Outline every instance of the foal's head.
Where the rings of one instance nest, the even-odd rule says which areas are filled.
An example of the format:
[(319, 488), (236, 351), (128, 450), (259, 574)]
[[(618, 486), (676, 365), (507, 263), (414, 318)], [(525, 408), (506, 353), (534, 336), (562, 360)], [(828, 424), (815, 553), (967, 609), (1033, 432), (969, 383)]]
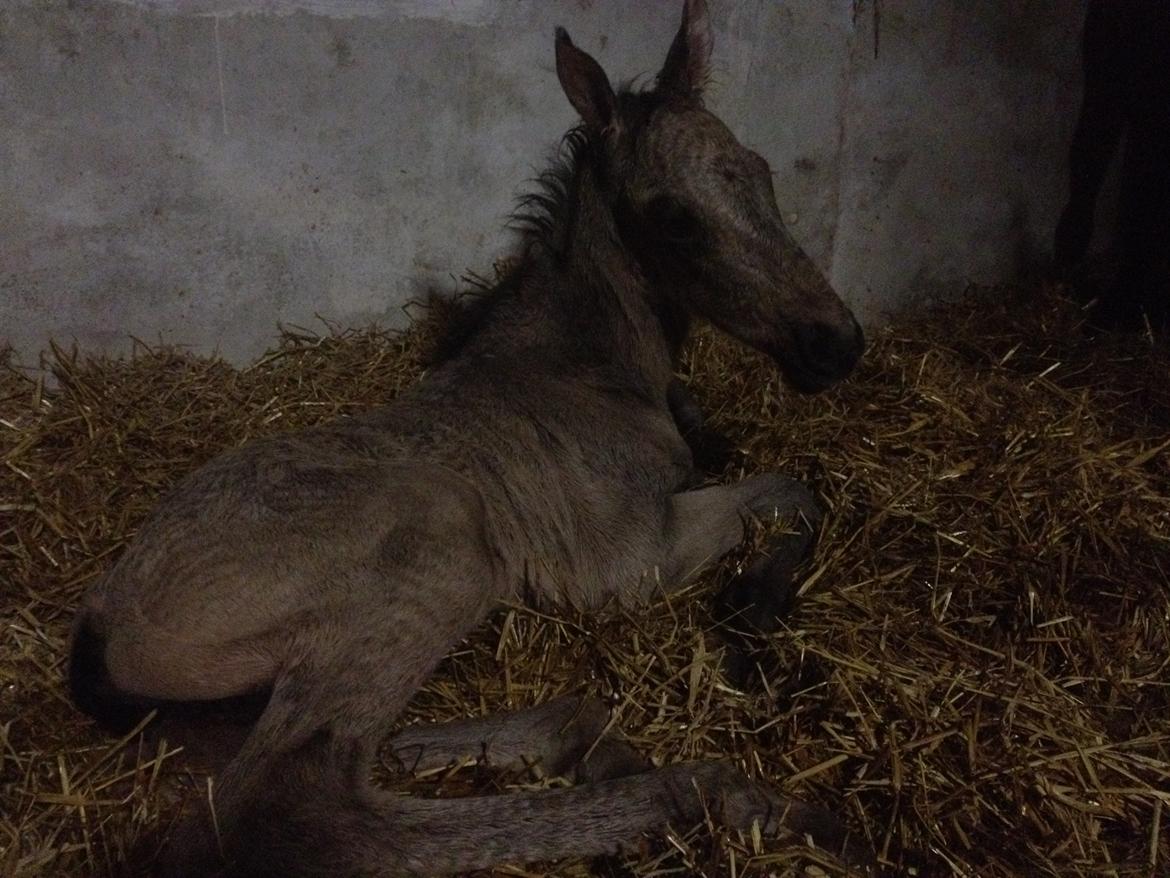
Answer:
[(717, 117), (704, 108), (701, 98), (711, 51), (711, 32), (704, 0), (686, 0), (681, 26), (652, 92), (615, 94), (601, 66), (558, 29), (556, 47), (558, 76), (569, 100), (579, 113), (605, 171), (599, 177), (616, 216), (620, 235), (659, 294), (775, 358), (791, 385), (804, 392), (820, 391), (847, 376), (863, 350), (863, 335), (851, 313), (787, 231), (776, 204), (770, 168), (762, 156), (743, 146)]

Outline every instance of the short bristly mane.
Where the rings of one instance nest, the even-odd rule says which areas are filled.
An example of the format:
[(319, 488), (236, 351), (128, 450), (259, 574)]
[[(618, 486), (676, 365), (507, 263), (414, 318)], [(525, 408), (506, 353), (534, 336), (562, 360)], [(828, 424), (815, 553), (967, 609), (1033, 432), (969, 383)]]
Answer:
[[(543, 256), (558, 262), (564, 257), (570, 242), (578, 206), (578, 183), (583, 168), (590, 164), (597, 174), (604, 174), (604, 160), (597, 135), (580, 123), (565, 134), (547, 168), (530, 181), (533, 189), (520, 195), (507, 227), (521, 235), (518, 250), (493, 286), (468, 292), (443, 315), (444, 325), (435, 345), (431, 363), (438, 364), (455, 357), (486, 322), (499, 303), (517, 292), (527, 264), (533, 259)], [(666, 99), (656, 90), (631, 90), (627, 85), (617, 94), (619, 113), (628, 135), (635, 137), (647, 118)]]
[(596, 160), (597, 144), (584, 125), (577, 125), (565, 134), (549, 167), (532, 180), (534, 189), (519, 196), (508, 227), (520, 233), (524, 251), (533, 246), (544, 248), (552, 255), (559, 256), (563, 254), (576, 205), (575, 192), (576, 179), (584, 163)]
[[(580, 123), (565, 134), (548, 168), (533, 179), (534, 189), (520, 196), (509, 226), (521, 233), (525, 252), (530, 245), (536, 245), (555, 257), (562, 256), (568, 243), (577, 204), (577, 179), (583, 167), (590, 163), (597, 173), (604, 174), (604, 160), (597, 134)], [(635, 138), (653, 111), (670, 98), (656, 89), (635, 90), (627, 83), (616, 94), (618, 113), (626, 137)]]

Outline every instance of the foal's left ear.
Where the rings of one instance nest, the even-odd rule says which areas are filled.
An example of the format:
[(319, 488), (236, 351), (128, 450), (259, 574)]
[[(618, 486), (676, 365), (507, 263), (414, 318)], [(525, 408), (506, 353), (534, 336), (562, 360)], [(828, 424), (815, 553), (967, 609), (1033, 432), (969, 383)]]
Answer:
[(574, 45), (564, 28), (558, 27), (556, 31), (556, 67), (559, 80), (568, 99), (588, 127), (599, 132), (612, 128), (616, 115), (616, 98), (606, 74), (597, 61), (588, 54)]
[(708, 11), (704, 0), (685, 0), (681, 25), (668, 53), (667, 58), (657, 80), (659, 89), (671, 92), (686, 99), (698, 99), (707, 79), (713, 41)]

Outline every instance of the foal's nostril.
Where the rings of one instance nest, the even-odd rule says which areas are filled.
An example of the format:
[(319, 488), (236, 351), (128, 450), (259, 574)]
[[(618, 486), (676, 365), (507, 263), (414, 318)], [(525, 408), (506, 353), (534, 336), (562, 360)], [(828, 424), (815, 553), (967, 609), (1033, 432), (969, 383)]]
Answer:
[(843, 329), (823, 323), (808, 324), (798, 328), (796, 333), (799, 350), (804, 362), (815, 371), (834, 376), (848, 374), (864, 349), (864, 335), (859, 324), (851, 317), (851, 325)]

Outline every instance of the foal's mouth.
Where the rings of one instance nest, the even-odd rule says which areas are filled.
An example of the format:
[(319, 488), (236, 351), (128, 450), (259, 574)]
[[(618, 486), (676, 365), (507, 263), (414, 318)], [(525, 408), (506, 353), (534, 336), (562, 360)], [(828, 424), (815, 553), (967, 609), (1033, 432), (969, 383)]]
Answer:
[(787, 343), (773, 345), (769, 353), (777, 364), (787, 383), (799, 393), (812, 395), (828, 389), (842, 381), (851, 374), (860, 360), (864, 349), (864, 334), (854, 319), (850, 328), (843, 332), (822, 324), (796, 328)]
[(801, 366), (797, 366), (785, 359), (776, 358), (786, 383), (800, 394), (811, 395), (819, 393), (829, 389), (845, 378), (848, 373), (837, 375), (824, 374)]

